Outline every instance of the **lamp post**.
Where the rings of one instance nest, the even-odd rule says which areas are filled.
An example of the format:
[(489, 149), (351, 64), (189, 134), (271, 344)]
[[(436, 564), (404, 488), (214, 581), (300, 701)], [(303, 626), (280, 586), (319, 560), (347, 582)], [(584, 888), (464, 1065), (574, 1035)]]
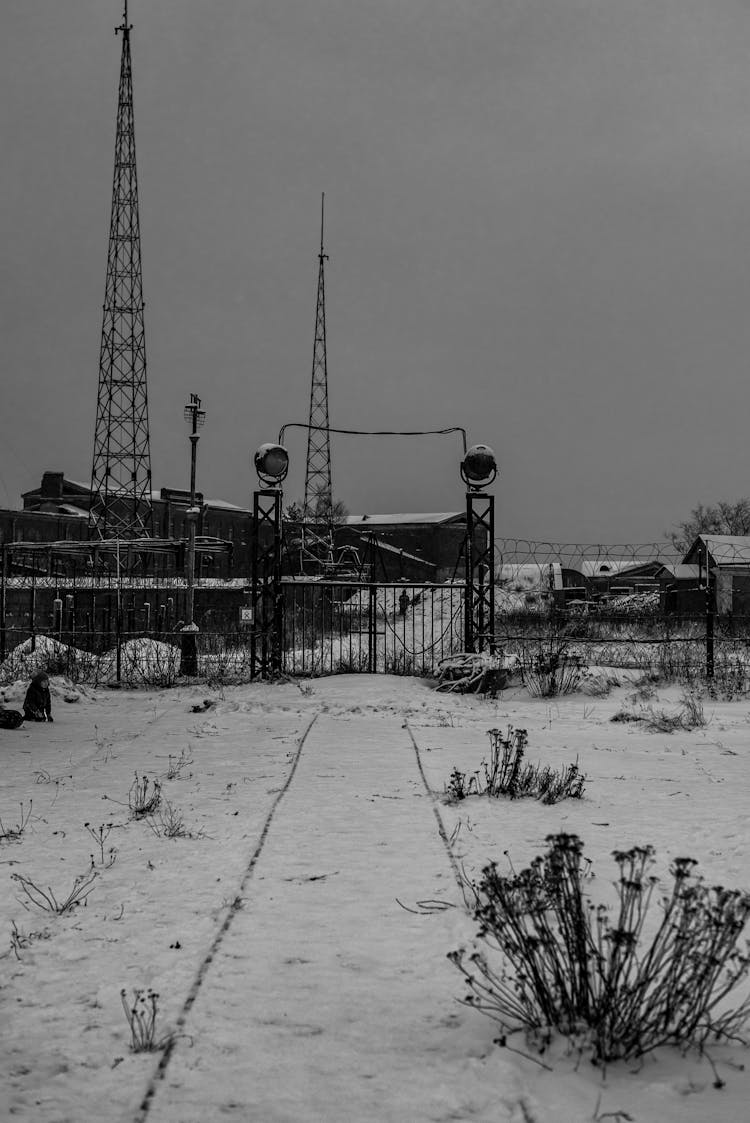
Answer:
[(186, 515), (188, 522), (188, 545), (186, 561), (186, 584), (187, 588), (186, 623), (182, 630), (181, 643), (181, 660), (180, 671), (182, 675), (195, 676), (198, 672), (196, 635), (198, 628), (194, 621), (195, 546), (197, 521), (201, 511), (196, 506), (196, 468), (197, 446), (200, 435), (198, 431), (204, 424), (206, 413), (201, 407), (201, 398), (191, 393), (189, 402), (184, 408), (184, 417), (191, 428), (189, 439), (191, 443), (190, 504)]

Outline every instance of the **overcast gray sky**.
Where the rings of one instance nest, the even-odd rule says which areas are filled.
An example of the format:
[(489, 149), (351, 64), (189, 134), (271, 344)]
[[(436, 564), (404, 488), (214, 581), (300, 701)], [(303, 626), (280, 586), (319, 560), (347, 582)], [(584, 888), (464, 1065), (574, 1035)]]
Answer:
[[(502, 535), (569, 541), (649, 542), (701, 502), (750, 494), (748, 430), (750, 331), (750, 4), (745, 0), (183, 0), (130, 0), (154, 485), (188, 486), (189, 448), (181, 410), (191, 391), (201, 395), (209, 415), (199, 447), (198, 482), (205, 494), (247, 504), (251, 489), (250, 452), (289, 421), (306, 421), (312, 360), (321, 190), (326, 192), (328, 372), (331, 425), (352, 428), (435, 428), (459, 424), (498, 453), (497, 530)], [(120, 0), (4, 0), (0, 60), (0, 364), (0, 505), (14, 505), (47, 467), (90, 478), (111, 190), (121, 10)], [(460, 442), (450, 437), (382, 440), (332, 437), (334, 491), (354, 513), (461, 509)], [(289, 499), (304, 491), (305, 437), (292, 430)]]

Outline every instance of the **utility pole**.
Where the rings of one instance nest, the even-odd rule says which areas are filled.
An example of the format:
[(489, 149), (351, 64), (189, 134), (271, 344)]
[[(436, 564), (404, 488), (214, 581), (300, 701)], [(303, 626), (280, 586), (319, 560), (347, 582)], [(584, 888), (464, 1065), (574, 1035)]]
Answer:
[(195, 394), (190, 394), (190, 401), (184, 408), (184, 417), (191, 428), (189, 438), (191, 445), (190, 491), (190, 504), (187, 513), (189, 539), (186, 558), (186, 585), (187, 589), (186, 608), (186, 624), (182, 630), (181, 645), (181, 661), (180, 674), (193, 676), (197, 674), (197, 646), (196, 635), (198, 628), (194, 620), (195, 554), (197, 521), (200, 515), (200, 510), (196, 505), (196, 470), (197, 446), (200, 436), (198, 430), (204, 425), (206, 413), (201, 407), (201, 399)]
[(125, 0), (123, 22), (114, 32), (123, 34), (117, 113), (112, 204), (99, 365), (99, 380), (91, 484), (90, 528), (101, 538), (132, 538), (152, 533), (151, 476), (140, 234), (134, 127), (132, 73), (127, 0)]

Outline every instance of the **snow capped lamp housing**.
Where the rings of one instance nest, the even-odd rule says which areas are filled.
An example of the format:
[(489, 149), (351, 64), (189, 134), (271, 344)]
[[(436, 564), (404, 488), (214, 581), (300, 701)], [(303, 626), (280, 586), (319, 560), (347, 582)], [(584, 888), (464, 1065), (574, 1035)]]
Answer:
[(279, 486), (287, 476), (289, 465), (289, 459), (287, 451), (282, 445), (271, 443), (264, 443), (254, 453), (254, 466), (260, 482), (265, 486)]
[(461, 476), (465, 484), (472, 489), (482, 489), (491, 484), (496, 478), (498, 469), (495, 455), (492, 449), (484, 444), (478, 444), (471, 447), (465, 454), (460, 466)]

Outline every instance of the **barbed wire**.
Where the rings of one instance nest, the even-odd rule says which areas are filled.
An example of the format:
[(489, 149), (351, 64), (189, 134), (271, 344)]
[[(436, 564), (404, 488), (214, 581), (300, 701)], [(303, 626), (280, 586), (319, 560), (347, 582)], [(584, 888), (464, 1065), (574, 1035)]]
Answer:
[(496, 564), (526, 564), (535, 563), (541, 565), (557, 563), (566, 568), (576, 569), (579, 562), (611, 561), (645, 564), (659, 561), (665, 564), (675, 564), (682, 560), (685, 551), (679, 551), (671, 541), (660, 541), (636, 544), (630, 543), (581, 543), (542, 541), (519, 538), (495, 537), (494, 550)]

